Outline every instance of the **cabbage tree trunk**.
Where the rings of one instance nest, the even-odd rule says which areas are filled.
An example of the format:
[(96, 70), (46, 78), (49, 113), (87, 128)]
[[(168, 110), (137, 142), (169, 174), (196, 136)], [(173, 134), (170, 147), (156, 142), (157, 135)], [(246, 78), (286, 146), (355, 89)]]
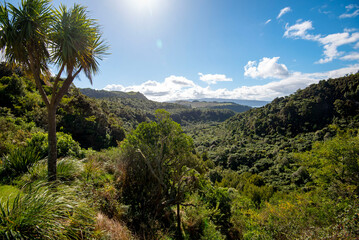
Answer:
[(56, 106), (51, 106), (51, 104), (48, 108), (48, 152), (48, 180), (51, 181), (55, 181), (57, 177), (57, 148), (56, 127)]

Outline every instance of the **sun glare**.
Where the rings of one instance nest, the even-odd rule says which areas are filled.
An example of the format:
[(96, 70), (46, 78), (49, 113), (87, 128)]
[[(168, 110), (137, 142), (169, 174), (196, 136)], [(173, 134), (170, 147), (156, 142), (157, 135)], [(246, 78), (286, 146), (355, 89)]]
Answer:
[(134, 7), (139, 11), (147, 11), (152, 14), (152, 13), (155, 9), (159, 7), (160, 3), (159, 5), (160, 0), (130, 0), (133, 6)]

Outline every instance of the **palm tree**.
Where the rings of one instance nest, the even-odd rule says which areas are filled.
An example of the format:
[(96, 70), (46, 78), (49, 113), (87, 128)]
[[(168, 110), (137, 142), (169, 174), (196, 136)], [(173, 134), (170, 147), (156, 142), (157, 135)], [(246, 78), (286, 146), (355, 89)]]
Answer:
[[(76, 4), (70, 9), (62, 5), (57, 9), (53, 9), (49, 0), (23, 0), (18, 8), (11, 4), (3, 5), (0, 6), (0, 47), (9, 63), (20, 66), (29, 74), (34, 78), (36, 85), (47, 108), (48, 114), (48, 141), (49, 145), (48, 166), (48, 177), (49, 181), (56, 180), (57, 145), (56, 134), (56, 110), (62, 98), (67, 92), (74, 79), (83, 71), (92, 84), (92, 77), (98, 70), (99, 62), (105, 54), (108, 48), (101, 38), (99, 27), (94, 19), (90, 19), (87, 15), (86, 8)], [(49, 69), (50, 64), (56, 66), (58, 70), (57, 74), (52, 78)], [(51, 94), (47, 95), (44, 89), (44, 84), (51, 88)]]

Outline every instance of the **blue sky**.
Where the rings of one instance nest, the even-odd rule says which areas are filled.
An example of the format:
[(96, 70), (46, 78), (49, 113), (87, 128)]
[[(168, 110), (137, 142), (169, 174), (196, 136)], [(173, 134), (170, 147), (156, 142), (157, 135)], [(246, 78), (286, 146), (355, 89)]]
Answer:
[[(100, 62), (100, 73), (95, 76), (93, 85), (83, 76), (74, 82), (76, 87), (126, 91), (140, 91), (150, 99), (160, 101), (203, 98), (208, 97), (267, 100), (291, 94), (299, 88), (303, 88), (322, 79), (332, 78), (359, 71), (359, 2), (355, 0), (312, 1), (222, 0), (85, 0), (75, 1), (71, 0), (61, 1), (54, 0), (52, 5), (57, 6), (61, 2), (69, 7), (75, 2), (88, 7), (91, 17), (97, 19), (102, 27), (103, 35), (111, 47), (111, 54), (105, 60)], [(8, 1), (16, 4), (20, 1)]]

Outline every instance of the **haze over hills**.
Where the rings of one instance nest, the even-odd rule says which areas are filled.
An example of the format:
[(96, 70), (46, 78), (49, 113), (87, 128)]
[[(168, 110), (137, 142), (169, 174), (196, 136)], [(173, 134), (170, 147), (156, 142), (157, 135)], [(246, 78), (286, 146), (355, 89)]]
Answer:
[(191, 99), (187, 101), (197, 101), (216, 102), (230, 102), (242, 105), (253, 107), (261, 107), (271, 102), (269, 101), (254, 100), (238, 99), (233, 99), (215, 98), (203, 98), (199, 99)]
[[(236, 103), (233, 101), (243, 102), (247, 102), (252, 105), (257, 106), (263, 105), (268, 102), (263, 101), (243, 100), (232, 100), (218, 99), (214, 99), (218, 101), (213, 101), (211, 99), (195, 100), (189, 101), (185, 100), (181, 101), (165, 102), (158, 102), (147, 99), (142, 93), (138, 92), (106, 91), (108, 90), (98, 90), (87, 88), (79, 89), (81, 93), (89, 97), (99, 99), (117, 99), (120, 101), (128, 101), (125, 99), (137, 99), (150, 105), (154, 105), (158, 108), (168, 109), (183, 108), (212, 109), (225, 109), (233, 111), (238, 113), (246, 111), (252, 108), (248, 105), (245, 105)], [(132, 105), (132, 107), (136, 108), (136, 105)]]
[(241, 105), (236, 103), (230, 102), (207, 101), (205, 101), (195, 100), (193, 101), (175, 101), (174, 103), (178, 104), (192, 108), (201, 109), (205, 108), (212, 109), (226, 109), (231, 110), (238, 113), (247, 111), (248, 110), (252, 108), (249, 106)]

